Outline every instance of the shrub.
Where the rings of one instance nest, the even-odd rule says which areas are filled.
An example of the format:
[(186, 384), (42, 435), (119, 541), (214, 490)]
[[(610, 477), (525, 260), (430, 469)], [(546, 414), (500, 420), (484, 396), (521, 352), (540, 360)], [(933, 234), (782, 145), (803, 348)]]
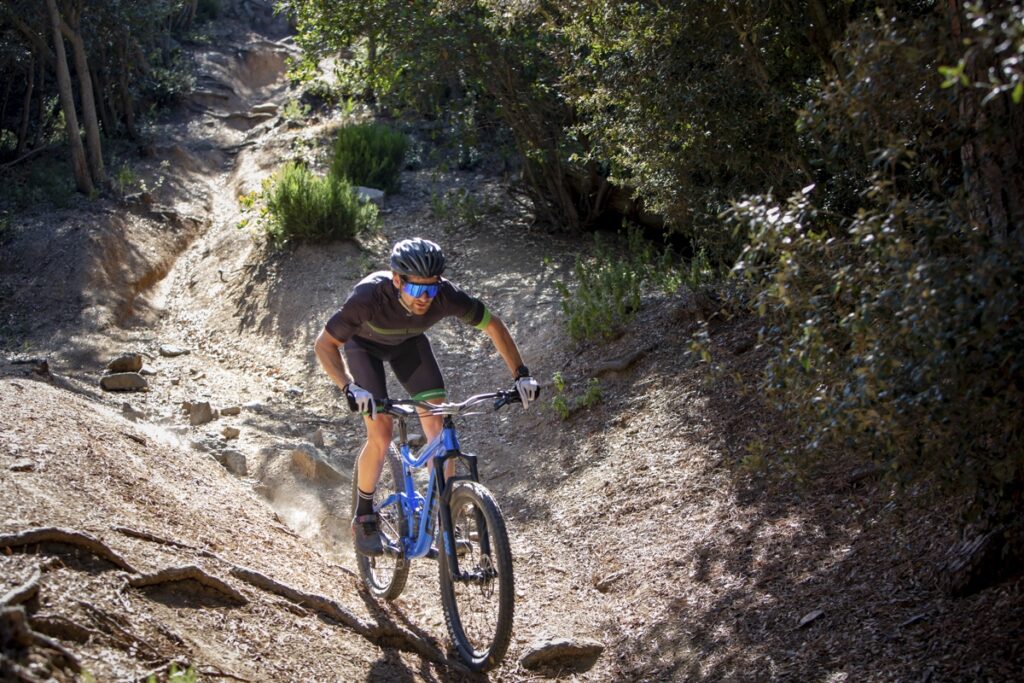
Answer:
[(274, 176), (266, 181), (261, 197), (265, 204), (268, 219), (265, 224), (266, 231), (273, 241), (279, 243), (292, 239), (311, 241), (350, 239), (375, 227), (377, 218), (377, 207), (370, 203), (362, 203), (349, 182), (336, 176), (319, 177), (303, 165), (290, 161)]
[(565, 283), (555, 283), (562, 297), (562, 308), (570, 336), (575, 340), (611, 339), (618, 336), (639, 310), (644, 290), (659, 289), (671, 294), (683, 283), (693, 287), (715, 278), (715, 274), (702, 253), (686, 264), (668, 247), (659, 254), (654, 245), (645, 239), (639, 228), (630, 227), (625, 232), (610, 239), (598, 233), (594, 234), (595, 248), (592, 258), (577, 257), (573, 273), (574, 289)]
[(331, 175), (346, 179), (353, 184), (376, 188), (391, 194), (399, 189), (400, 173), (408, 143), (406, 135), (379, 124), (369, 123), (346, 126), (340, 130), (334, 145)]

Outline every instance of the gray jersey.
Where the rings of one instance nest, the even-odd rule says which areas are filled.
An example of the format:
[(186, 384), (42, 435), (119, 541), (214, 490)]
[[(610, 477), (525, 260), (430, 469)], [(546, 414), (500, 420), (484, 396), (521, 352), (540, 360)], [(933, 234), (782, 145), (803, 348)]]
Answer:
[(393, 286), (391, 271), (378, 271), (366, 277), (355, 286), (340, 310), (331, 317), (325, 327), (332, 336), (342, 342), (357, 337), (379, 344), (393, 346), (424, 332), (445, 317), (455, 317), (482, 330), (489, 324), (491, 316), (485, 305), (479, 300), (467, 294), (449, 281), (441, 278), (439, 291), (425, 315), (416, 315), (408, 311), (401, 303), (398, 290)]

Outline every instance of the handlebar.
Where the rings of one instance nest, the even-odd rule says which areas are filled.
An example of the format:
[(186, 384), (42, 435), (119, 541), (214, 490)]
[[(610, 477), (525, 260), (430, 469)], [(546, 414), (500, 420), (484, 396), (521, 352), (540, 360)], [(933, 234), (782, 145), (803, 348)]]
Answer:
[(482, 403), (493, 401), (493, 409), (496, 411), (509, 404), (522, 402), (517, 390), (502, 390), (474, 395), (461, 402), (436, 404), (421, 400), (407, 399), (383, 399), (377, 402), (378, 411), (401, 417), (411, 416), (414, 412), (407, 407), (413, 407), (421, 409), (432, 415), (444, 416), (449, 415), (457, 415)]

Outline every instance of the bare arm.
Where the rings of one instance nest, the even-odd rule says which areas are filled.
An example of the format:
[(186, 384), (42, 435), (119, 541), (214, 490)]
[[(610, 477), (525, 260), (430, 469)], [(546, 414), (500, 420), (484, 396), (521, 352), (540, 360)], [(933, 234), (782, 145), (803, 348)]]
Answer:
[(345, 386), (353, 381), (349, 372), (341, 351), (342, 342), (337, 339), (325, 329), (320, 332), (315, 342), (314, 351), (323, 369), (339, 388), (344, 390)]
[(496, 349), (503, 359), (514, 377), (517, 369), (524, 364), (520, 353), (516, 344), (504, 323), (496, 316), (492, 316), (484, 331), (491, 339)]

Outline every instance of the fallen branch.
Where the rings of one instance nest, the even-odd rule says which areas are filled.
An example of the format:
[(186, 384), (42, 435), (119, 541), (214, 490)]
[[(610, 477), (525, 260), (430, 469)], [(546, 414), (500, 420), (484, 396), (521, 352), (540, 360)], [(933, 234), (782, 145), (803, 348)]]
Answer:
[(41, 570), (37, 568), (31, 578), (24, 584), (15, 588), (10, 591), (0, 599), (0, 607), (8, 607), (20, 604), (29, 600), (38, 594), (40, 586), (39, 581), (41, 577)]
[(5, 535), (0, 535), (0, 547), (17, 547), (45, 543), (60, 543), (80, 547), (126, 571), (133, 574), (137, 573), (134, 568), (101, 541), (86, 533), (53, 527), (42, 527), (28, 530), (17, 534)]
[(448, 664), (445, 655), (408, 631), (392, 625), (373, 625), (361, 620), (337, 603), (323, 596), (306, 593), (276, 581), (254, 570), (236, 566), (231, 569), (231, 575), (259, 588), (284, 597), (350, 628), (358, 634), (378, 645), (415, 653), (430, 661), (441, 664)]
[(49, 151), (57, 148), (57, 145), (48, 145), (34, 149), (11, 161), (0, 165), (0, 169), (5, 170), (14, 166), (26, 160), (43, 152)]
[(31, 631), (32, 638), (35, 645), (55, 651), (59, 660), (63, 660), (64, 664), (75, 673), (81, 673), (82, 669), (81, 664), (75, 656), (61, 644), (55, 640), (41, 633)]
[(152, 574), (138, 576), (129, 580), (129, 585), (135, 588), (139, 588), (184, 580), (192, 580), (221, 593), (243, 605), (248, 604), (248, 599), (238, 591), (222, 580), (205, 572), (198, 567), (193, 565), (179, 567), (171, 567)]

